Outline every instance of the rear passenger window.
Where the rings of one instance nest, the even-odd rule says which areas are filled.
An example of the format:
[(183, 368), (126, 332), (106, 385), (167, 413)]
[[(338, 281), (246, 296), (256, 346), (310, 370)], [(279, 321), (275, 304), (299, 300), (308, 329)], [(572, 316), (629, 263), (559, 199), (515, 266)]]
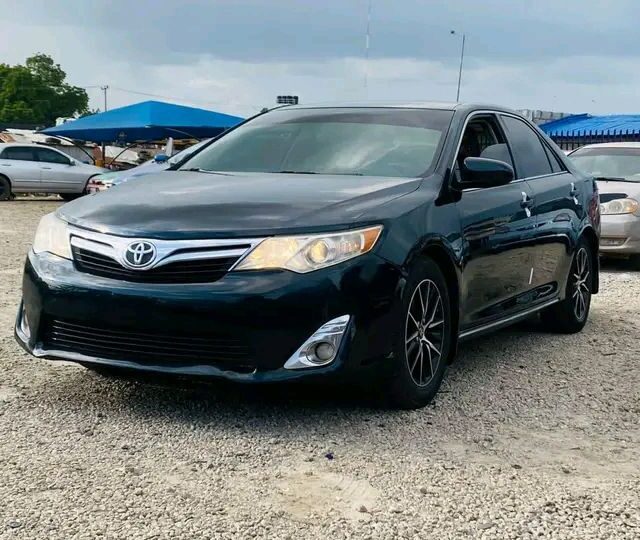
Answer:
[(506, 128), (508, 141), (510, 144), (515, 164), (517, 176), (519, 179), (550, 174), (553, 172), (546, 150), (535, 131), (523, 121), (513, 117), (507, 116), (501, 116)]
[(33, 149), (28, 147), (8, 147), (3, 150), (1, 157), (3, 159), (13, 160), (28, 161), (35, 161), (35, 158), (33, 154)]
[(543, 144), (544, 148), (546, 152), (552, 168), (553, 173), (562, 172), (565, 170), (555, 153), (546, 145)]

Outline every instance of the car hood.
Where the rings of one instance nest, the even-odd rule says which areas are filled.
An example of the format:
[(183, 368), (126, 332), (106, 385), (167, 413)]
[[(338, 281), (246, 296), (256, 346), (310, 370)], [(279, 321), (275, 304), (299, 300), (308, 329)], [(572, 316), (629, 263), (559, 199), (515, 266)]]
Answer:
[(158, 163), (152, 160), (151, 160), (136, 167), (123, 171), (116, 177), (112, 179), (113, 185), (118, 185), (127, 181), (133, 178), (161, 172), (169, 168), (170, 164), (166, 162), (164, 163)]
[(377, 218), (375, 210), (390, 201), (417, 189), (422, 180), (390, 177), (245, 173), (216, 174), (180, 171), (170, 173), (147, 175), (137, 180), (97, 194), (80, 198), (60, 208), (57, 213), (69, 223), (85, 228), (118, 235), (154, 238), (187, 238), (259, 236), (288, 232), (306, 232), (316, 230), (335, 230), (354, 227)]
[(622, 198), (633, 198), (640, 201), (640, 182), (632, 182), (608, 181), (598, 180), (597, 183), (601, 202), (607, 202), (611, 200)]

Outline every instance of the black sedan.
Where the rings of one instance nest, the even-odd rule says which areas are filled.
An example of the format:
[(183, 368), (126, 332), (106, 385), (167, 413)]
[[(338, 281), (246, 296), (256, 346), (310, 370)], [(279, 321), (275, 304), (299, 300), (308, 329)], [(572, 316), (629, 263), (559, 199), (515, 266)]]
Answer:
[(588, 317), (591, 295), (598, 290), (599, 204), (595, 181), (577, 170), (545, 135), (523, 118), (503, 107), (413, 103), (401, 105), (296, 106), (276, 109), (249, 120), (199, 150), (171, 174), (156, 175), (69, 203), (42, 219), (26, 264), (15, 338), (33, 356), (76, 361), (93, 370), (141, 370), (193, 376), (212, 376), (253, 383), (293, 380), (361, 379), (371, 375), (397, 407), (421, 407), (434, 398), (459, 341), (499, 328), (538, 313), (552, 331), (580, 332)]

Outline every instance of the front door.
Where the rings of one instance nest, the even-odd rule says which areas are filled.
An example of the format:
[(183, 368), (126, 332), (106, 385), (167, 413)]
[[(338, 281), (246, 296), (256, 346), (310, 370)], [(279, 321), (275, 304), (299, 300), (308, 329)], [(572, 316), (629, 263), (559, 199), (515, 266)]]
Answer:
[[(463, 262), (461, 292), (461, 331), (467, 331), (523, 310), (530, 302), (529, 292), (534, 249), (535, 221), (532, 192), (527, 182), (515, 179), (511, 184), (491, 188), (463, 190), (460, 200), (457, 204), (463, 240)], [(461, 174), (462, 163), (466, 157), (482, 157), (504, 161), (511, 164), (511, 156), (502, 127), (494, 115), (483, 114), (472, 119), (467, 125), (461, 143), (454, 174)]]
[(4, 175), (10, 179), (14, 191), (24, 191), (29, 192), (38, 191), (40, 186), (40, 166), (35, 155), (33, 147), (27, 146), (6, 146), (0, 155), (0, 174)]
[(38, 158), (41, 171), (41, 184), (43, 191), (64, 192), (81, 192), (87, 179), (86, 173), (82, 171), (82, 168), (71, 164), (72, 160), (67, 156), (53, 149), (43, 147), (34, 149)]

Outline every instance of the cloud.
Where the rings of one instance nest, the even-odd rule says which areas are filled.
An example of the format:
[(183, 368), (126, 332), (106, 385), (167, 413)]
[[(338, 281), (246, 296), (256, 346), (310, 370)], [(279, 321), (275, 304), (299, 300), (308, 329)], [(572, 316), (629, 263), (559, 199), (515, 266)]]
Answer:
[[(299, 94), (305, 102), (371, 99), (402, 100), (449, 100), (455, 97), (460, 46), (459, 36), (449, 35), (450, 28), (468, 34), (462, 92), (463, 100), (494, 102), (514, 107), (597, 112), (636, 112), (640, 57), (636, 45), (636, 21), (640, 19), (640, 2), (633, 0), (602, 2), (595, 0), (516, 2), (509, 0), (459, 0), (447, 3), (436, 0), (372, 0), (370, 62), (364, 62), (364, 37), (368, 0), (270, 0), (125, 2), (121, 0), (82, 2), (60, 0), (51, 4), (24, 0), (0, 12), (0, 58), (11, 63), (20, 62), (35, 51), (47, 52), (60, 62), (73, 83), (85, 86), (110, 84), (109, 101), (112, 107), (151, 98), (127, 90), (162, 96), (169, 100), (247, 116), (274, 103), (276, 94)], [(92, 107), (102, 107), (101, 91), (89, 87)]]

